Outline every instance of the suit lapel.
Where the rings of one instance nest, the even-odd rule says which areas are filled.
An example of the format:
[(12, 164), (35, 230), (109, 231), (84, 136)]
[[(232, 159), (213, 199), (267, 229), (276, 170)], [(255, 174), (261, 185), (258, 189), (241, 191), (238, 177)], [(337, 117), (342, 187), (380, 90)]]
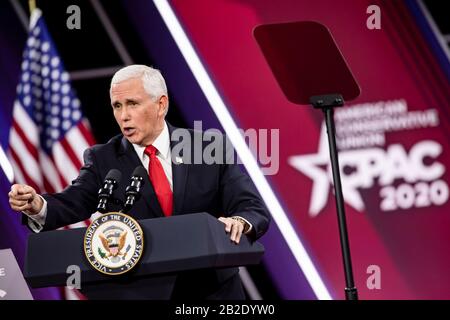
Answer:
[[(174, 215), (182, 213), (183, 204), (185, 193), (186, 184), (188, 176), (188, 172), (189, 164), (183, 161), (183, 149), (181, 149), (181, 153), (179, 156), (178, 154), (174, 155), (172, 152), (174, 146), (185, 143), (184, 139), (180, 142), (176, 141), (172, 141), (172, 138), (170, 138), (171, 153), (172, 161), (172, 171), (173, 193), (173, 213)], [(172, 137), (172, 133), (176, 128), (168, 124), (169, 132), (170, 137)]]
[[(151, 216), (152, 214), (157, 217), (162, 217), (164, 216), (155, 193), (152, 185), (149, 179), (148, 174), (144, 179), (144, 184), (141, 193), (141, 199), (144, 201), (147, 213), (147, 214), (144, 213), (138, 214), (144, 216)], [(142, 164), (132, 145), (128, 141), (126, 138), (122, 138), (121, 146), (120, 159), (124, 168), (129, 173), (123, 177), (129, 179), (132, 173), (136, 167)], [(130, 181), (126, 181), (127, 184)]]

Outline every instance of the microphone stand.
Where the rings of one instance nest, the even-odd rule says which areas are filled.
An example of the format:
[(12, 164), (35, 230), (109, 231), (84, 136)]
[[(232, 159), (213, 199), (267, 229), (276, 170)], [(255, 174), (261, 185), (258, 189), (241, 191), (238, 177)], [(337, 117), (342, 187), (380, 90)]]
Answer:
[(105, 213), (107, 210), (108, 201), (112, 198), (113, 198), (113, 191), (117, 184), (116, 181), (109, 179), (105, 179), (103, 186), (99, 189), (98, 193), (98, 197), (99, 201), (97, 207), (97, 211), (103, 213)]
[(107, 211), (108, 203), (112, 203), (118, 205), (122, 207), (123, 205), (123, 201), (113, 196), (114, 189), (117, 187), (117, 181), (111, 180), (106, 180), (103, 186), (99, 189), (98, 194), (99, 201), (97, 207), (97, 211), (101, 213), (106, 213)]
[(339, 230), (341, 248), (343, 260), (345, 275), (346, 286), (345, 291), (346, 300), (358, 300), (357, 288), (355, 287), (354, 282), (351, 259), (346, 221), (345, 210), (339, 169), (338, 154), (336, 146), (334, 116), (334, 108), (343, 106), (345, 102), (341, 94), (329, 94), (327, 95), (314, 96), (310, 97), (310, 102), (314, 108), (322, 110), (324, 114), (326, 123), (333, 178)]
[(133, 175), (131, 179), (132, 181), (130, 185), (126, 188), (126, 194), (125, 192), (126, 197), (125, 201), (123, 204), (123, 209), (119, 212), (125, 213), (129, 212), (129, 211), (133, 206), (135, 202), (139, 200), (140, 196), (141, 196), (140, 191), (142, 187), (143, 183), (143, 177), (139, 175)]

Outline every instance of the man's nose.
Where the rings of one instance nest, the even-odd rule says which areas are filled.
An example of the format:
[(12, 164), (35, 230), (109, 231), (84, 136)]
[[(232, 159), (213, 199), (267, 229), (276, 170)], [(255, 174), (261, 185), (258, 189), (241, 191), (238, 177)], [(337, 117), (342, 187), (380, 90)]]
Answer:
[(127, 107), (123, 107), (121, 111), (120, 118), (121, 121), (126, 121), (130, 120), (130, 114)]

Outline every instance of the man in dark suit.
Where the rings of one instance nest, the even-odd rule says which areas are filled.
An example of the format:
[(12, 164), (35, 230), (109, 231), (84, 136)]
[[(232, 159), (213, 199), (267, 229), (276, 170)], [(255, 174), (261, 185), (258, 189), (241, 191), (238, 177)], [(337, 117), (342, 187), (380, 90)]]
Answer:
[[(108, 171), (114, 168), (122, 172), (124, 177), (129, 177), (137, 166), (142, 165), (148, 170), (149, 176), (144, 182), (141, 198), (135, 204), (130, 213), (135, 219), (143, 219), (207, 211), (224, 223), (225, 231), (230, 234), (230, 239), (238, 244), (243, 233), (255, 240), (266, 232), (270, 220), (268, 212), (249, 177), (241, 172), (237, 164), (225, 164), (226, 150), (217, 150), (214, 159), (224, 160), (211, 164), (211, 160), (192, 163), (198, 156), (198, 151), (203, 157), (206, 144), (203, 133), (185, 129), (175, 128), (165, 121), (169, 103), (165, 82), (158, 70), (143, 65), (132, 65), (119, 70), (112, 79), (110, 94), (113, 114), (123, 134), (113, 138), (106, 144), (93, 146), (85, 151), (84, 164), (77, 179), (61, 193), (38, 195), (32, 187), (24, 185), (13, 185), (9, 196), (12, 209), (25, 213), (30, 227), (35, 232), (54, 229), (87, 219), (96, 211), (97, 201), (97, 193)], [(179, 276), (176, 283), (173, 298), (245, 299), (237, 268), (188, 272)], [(145, 292), (126, 295), (126, 290), (118, 290), (116, 298), (146, 298)], [(226, 146), (224, 137), (215, 135), (216, 145)], [(117, 190), (117, 194), (124, 194), (126, 184), (122, 183)], [(110, 211), (117, 211), (121, 208), (112, 206)], [(174, 150), (181, 151), (175, 155)], [(197, 142), (201, 141), (200, 148)]]

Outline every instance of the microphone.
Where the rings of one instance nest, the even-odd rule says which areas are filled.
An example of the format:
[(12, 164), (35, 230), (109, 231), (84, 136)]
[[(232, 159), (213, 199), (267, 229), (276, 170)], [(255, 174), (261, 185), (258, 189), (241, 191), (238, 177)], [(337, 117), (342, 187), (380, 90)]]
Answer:
[(126, 188), (125, 196), (126, 194), (126, 200), (124, 205), (123, 212), (127, 213), (138, 199), (139, 201), (140, 195), (140, 190), (144, 182), (143, 180), (146, 175), (147, 175), (147, 172), (143, 166), (140, 166), (136, 167), (132, 174), (131, 181), (130, 185)]
[(116, 169), (111, 169), (107, 174), (104, 181), (103, 186), (103, 187), (99, 189), (98, 196), (99, 200), (97, 208), (97, 212), (98, 211), (102, 213), (105, 213), (107, 209), (107, 203), (111, 197), (113, 193), (113, 190), (116, 189), (121, 179), (121, 175), (122, 175), (120, 171)]

